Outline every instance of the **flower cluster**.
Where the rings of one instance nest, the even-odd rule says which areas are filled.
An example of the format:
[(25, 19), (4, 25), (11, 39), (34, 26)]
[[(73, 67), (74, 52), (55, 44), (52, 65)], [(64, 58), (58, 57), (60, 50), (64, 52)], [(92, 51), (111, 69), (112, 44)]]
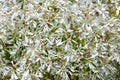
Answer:
[(120, 12), (120, 0), (0, 0), (0, 80), (8, 80), (6, 79), (13, 80), (98, 80), (116, 80), (120, 79)]

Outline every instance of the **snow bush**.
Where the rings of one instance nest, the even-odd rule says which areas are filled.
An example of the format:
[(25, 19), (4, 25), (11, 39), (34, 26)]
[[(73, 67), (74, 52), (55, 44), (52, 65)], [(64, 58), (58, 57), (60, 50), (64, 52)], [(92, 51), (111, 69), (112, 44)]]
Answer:
[(119, 80), (120, 78), (120, 12), (119, 14), (120, 8), (120, 0), (0, 0), (0, 80)]

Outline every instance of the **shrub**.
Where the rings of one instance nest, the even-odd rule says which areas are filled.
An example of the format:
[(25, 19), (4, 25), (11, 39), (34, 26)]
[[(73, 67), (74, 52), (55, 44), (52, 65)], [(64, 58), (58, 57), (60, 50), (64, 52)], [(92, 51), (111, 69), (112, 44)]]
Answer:
[(1, 0), (0, 3), (0, 80), (120, 80), (120, 70), (120, 12), (119, 14), (120, 6), (120, 0)]

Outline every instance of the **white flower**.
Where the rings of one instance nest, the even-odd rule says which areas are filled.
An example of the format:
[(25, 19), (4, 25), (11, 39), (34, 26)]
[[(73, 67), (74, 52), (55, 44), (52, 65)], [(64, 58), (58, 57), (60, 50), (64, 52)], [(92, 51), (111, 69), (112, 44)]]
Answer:
[(22, 79), (20, 80), (31, 80), (31, 78), (29, 74), (29, 70), (28, 70), (24, 72), (22, 76)]
[(11, 79), (9, 80), (14, 80), (18, 79), (17, 75), (13, 72), (11, 76)]

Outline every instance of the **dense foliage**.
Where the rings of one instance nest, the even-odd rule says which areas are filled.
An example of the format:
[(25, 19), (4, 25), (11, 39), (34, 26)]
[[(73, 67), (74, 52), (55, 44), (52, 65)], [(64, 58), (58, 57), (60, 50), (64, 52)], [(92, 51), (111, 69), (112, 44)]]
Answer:
[(0, 80), (119, 80), (120, 78), (120, 12), (119, 14), (120, 8), (120, 0), (0, 0)]

